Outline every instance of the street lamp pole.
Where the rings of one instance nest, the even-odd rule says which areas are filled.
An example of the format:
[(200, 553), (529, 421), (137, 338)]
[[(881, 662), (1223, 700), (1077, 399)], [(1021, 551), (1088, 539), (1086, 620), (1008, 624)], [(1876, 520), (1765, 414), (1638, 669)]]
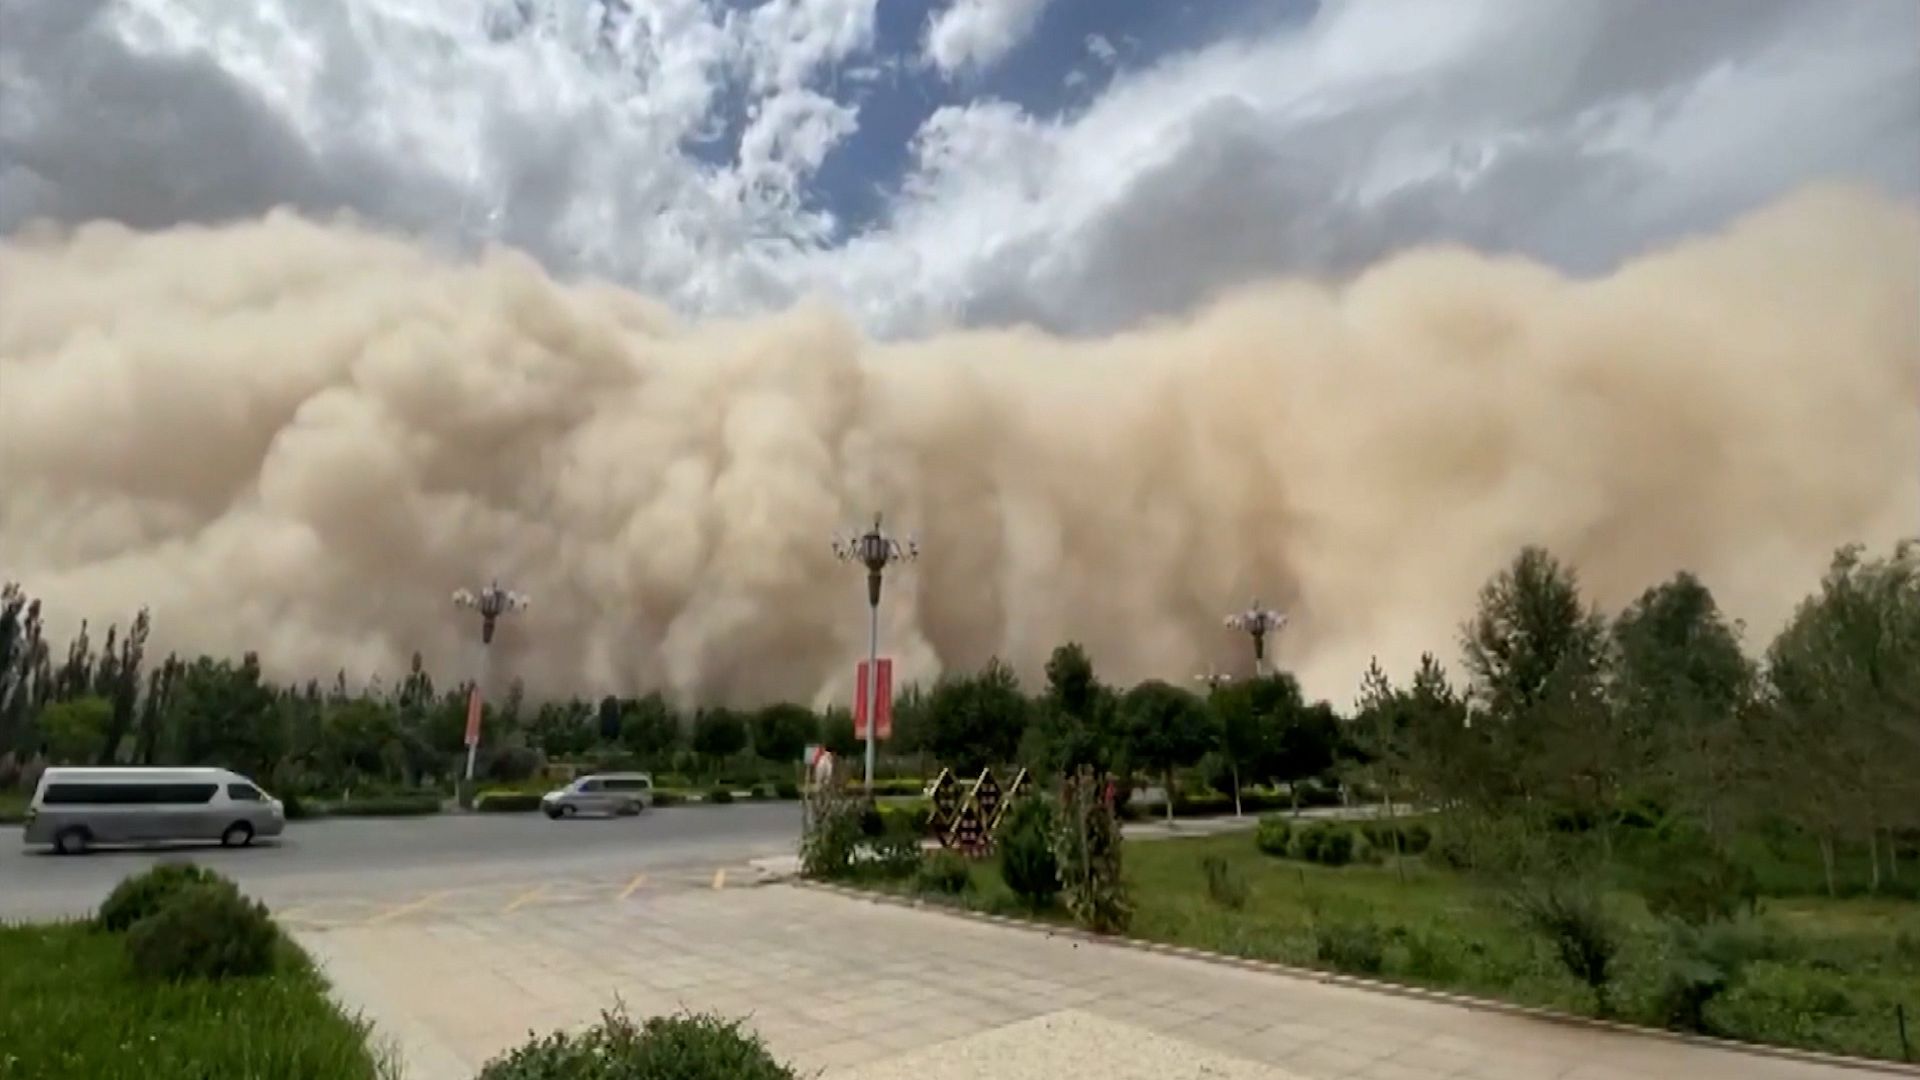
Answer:
[(869, 607), (869, 654), (866, 672), (866, 727), (864, 784), (867, 795), (872, 797), (877, 755), (878, 675), (878, 613), (884, 571), (889, 564), (915, 560), (918, 555), (917, 543), (911, 538), (902, 543), (882, 531), (882, 516), (876, 512), (872, 527), (865, 532), (835, 539), (831, 546), (836, 558), (864, 566), (867, 572)]
[[(481, 618), (481, 665), (474, 691), (476, 701), (480, 699), (491, 672), (491, 645), (499, 618), (506, 613), (525, 609), (529, 602), (527, 596), (501, 588), (496, 579), (477, 593), (462, 588), (452, 595), (454, 606), (477, 611)], [(465, 770), (465, 782), (470, 786), (474, 776), (478, 737), (477, 728), (468, 731)]]
[(1287, 624), (1287, 616), (1279, 611), (1262, 607), (1257, 597), (1247, 610), (1226, 616), (1225, 623), (1227, 627), (1248, 633), (1252, 639), (1256, 663), (1256, 676), (1264, 676), (1269, 671), (1266, 662), (1266, 644), (1269, 636), (1276, 633)]

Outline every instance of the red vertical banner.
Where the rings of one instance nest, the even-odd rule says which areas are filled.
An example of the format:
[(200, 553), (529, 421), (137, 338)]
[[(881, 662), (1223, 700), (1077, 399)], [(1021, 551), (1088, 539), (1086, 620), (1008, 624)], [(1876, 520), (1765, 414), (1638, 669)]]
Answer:
[(469, 747), (477, 746), (480, 738), (482, 715), (482, 697), (477, 685), (470, 690), (465, 737), (465, 745)]
[[(877, 740), (885, 740), (891, 738), (891, 658), (882, 658), (878, 661)], [(870, 690), (869, 667), (866, 661), (857, 663), (853, 713), (855, 739), (864, 740), (867, 736), (868, 698)]]

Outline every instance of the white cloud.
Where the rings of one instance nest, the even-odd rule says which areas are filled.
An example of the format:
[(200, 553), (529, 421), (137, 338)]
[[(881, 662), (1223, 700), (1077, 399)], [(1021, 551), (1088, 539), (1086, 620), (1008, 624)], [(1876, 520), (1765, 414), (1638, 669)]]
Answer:
[(1546, 257), (1578, 270), (1596, 270), (1675, 233), (1711, 227), (1798, 184), (1838, 174), (1911, 195), (1920, 191), (1920, 62), (1908, 44), (1920, 36), (1920, 7), (1883, 0), (1856, 0), (1832, 5), (1706, 0), (1687, 5), (1482, 0), (1438, 6), (1329, 2), (1305, 29), (1222, 43), (1120, 77), (1080, 114), (1055, 123), (1026, 116), (1005, 103), (982, 102), (940, 111), (922, 129), (916, 163), (887, 223), (817, 263), (868, 321), (891, 333), (940, 322), (1036, 321), (1056, 328), (1107, 329), (1190, 304), (1248, 277), (1285, 271), (1342, 272), (1409, 243), (1449, 239)]
[[(1920, 193), (1920, 8), (1903, 0), (1688, 0), (1465, 0), (1444, 6), (1328, 1), (1307, 25), (1265, 29), (1125, 71), (1072, 116), (1034, 117), (1007, 103), (976, 100), (937, 111), (916, 135), (911, 168), (881, 222), (842, 244), (811, 186), (822, 163), (860, 124), (852, 96), (871, 91), (862, 72), (899, 72), (900, 57), (874, 55), (874, 0), (772, 0), (744, 10), (722, 0), (494, 0), (477, 10), (470, 0), (256, 0), (8, 0), (7, 33), (0, 36), (0, 231), (38, 214), (68, 221), (106, 215), (139, 226), (251, 216), (281, 202), (321, 214), (341, 209), (446, 243), (496, 240), (527, 249), (560, 271), (618, 277), (689, 311), (741, 311), (827, 290), (878, 330), (899, 335), (944, 322), (1032, 320), (1063, 329), (1107, 329), (1180, 307), (1253, 276), (1285, 271), (1340, 273), (1407, 243), (1447, 239), (1542, 256), (1577, 269), (1598, 269), (1673, 234), (1708, 227), (1807, 180), (1839, 175)], [(1030, 32), (1041, 4), (963, 0), (939, 11), (924, 45), (943, 70), (973, 70)]]
[(935, 15), (929, 23), (924, 46), (927, 61), (949, 76), (971, 70), (981, 70), (991, 67), (1025, 40), (1037, 24), (1048, 0), (955, 0), (949, 6)]

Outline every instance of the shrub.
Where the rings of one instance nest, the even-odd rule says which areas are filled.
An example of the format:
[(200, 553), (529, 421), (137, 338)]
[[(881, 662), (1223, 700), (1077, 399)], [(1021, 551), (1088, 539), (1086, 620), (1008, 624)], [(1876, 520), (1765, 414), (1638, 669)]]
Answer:
[(1012, 892), (1031, 910), (1043, 910), (1053, 904), (1060, 890), (1060, 867), (1054, 852), (1052, 836), (1056, 823), (1052, 804), (1040, 797), (1024, 797), (1009, 808), (1007, 818), (1002, 822), (999, 839), (1001, 876)]
[(1605, 1016), (1610, 1010), (1609, 988), (1612, 975), (1612, 963), (1621, 946), (1620, 932), (1605, 910), (1598, 892), (1587, 883), (1560, 879), (1539, 879), (1517, 883), (1510, 891), (1509, 900), (1523, 925), (1547, 939), (1564, 968), (1593, 991), (1598, 1009)]
[(321, 815), (318, 808), (310, 805), (300, 796), (292, 792), (288, 792), (282, 796), (283, 811), (287, 820), (307, 820)]
[(864, 836), (862, 825), (867, 805), (830, 788), (817, 789), (808, 803), (807, 822), (802, 834), (800, 855), (801, 871), (804, 876), (819, 880), (835, 880), (850, 876), (855, 853)]
[(705, 794), (704, 801), (711, 804), (731, 804), (734, 800), (734, 796), (731, 790), (725, 787), (717, 787)]
[(800, 787), (792, 781), (780, 781), (773, 785), (774, 796), (779, 799), (786, 800), (794, 800), (800, 798)]
[(605, 1012), (600, 1023), (579, 1033), (559, 1032), (529, 1042), (485, 1064), (478, 1080), (795, 1080), (796, 1073), (773, 1058), (758, 1037), (742, 1029), (738, 1023), (703, 1014), (650, 1018), (638, 1025), (621, 1013)]
[(1249, 897), (1250, 890), (1243, 874), (1223, 857), (1216, 855), (1208, 855), (1202, 859), (1202, 868), (1206, 878), (1209, 899), (1216, 905), (1229, 910), (1238, 911), (1245, 907)]
[(1426, 823), (1416, 821), (1403, 826), (1401, 830), (1402, 850), (1406, 855), (1420, 855), (1429, 849), (1432, 841), (1432, 831)]
[(215, 979), (269, 974), (273, 968), (280, 935), (263, 904), (246, 898), (230, 883), (222, 880), (189, 885), (171, 894), (156, 911), (134, 923), (126, 934), (128, 956), (134, 971), (143, 977), (172, 981), (196, 978)]
[(1742, 907), (1752, 913), (1758, 901), (1759, 884), (1752, 870), (1730, 858), (1719, 846), (1696, 834), (1662, 846), (1641, 891), (1651, 914), (1696, 926), (1732, 919)]
[(1294, 854), (1298, 858), (1314, 862), (1320, 861), (1320, 853), (1326, 839), (1332, 831), (1330, 826), (1323, 824), (1313, 824), (1295, 833), (1294, 846)]
[(479, 794), (474, 803), (474, 809), (479, 812), (527, 812), (539, 810), (542, 804), (542, 796), (536, 793), (505, 791), (487, 791)]
[(884, 880), (893, 881), (903, 880), (914, 876), (920, 868), (923, 853), (920, 836), (904, 827), (903, 823), (896, 822), (891, 824), (882, 837), (871, 844), (872, 860), (867, 864), (873, 874)]
[(1331, 828), (1320, 846), (1319, 861), (1325, 865), (1332, 867), (1343, 866), (1351, 862), (1355, 853), (1354, 835), (1351, 830), (1340, 828)]
[(971, 867), (968, 860), (956, 851), (942, 850), (931, 853), (923, 860), (914, 878), (914, 885), (917, 891), (950, 896), (963, 895), (972, 889)]
[(1315, 922), (1314, 929), (1316, 957), (1321, 962), (1338, 970), (1368, 975), (1377, 974), (1384, 968), (1385, 939), (1378, 927), (1370, 921), (1341, 921), (1337, 922)]
[(1123, 932), (1131, 920), (1132, 908), (1122, 875), (1121, 856), (1122, 836), (1116, 811), (1105, 797), (1108, 781), (1084, 765), (1063, 785), (1063, 796), (1056, 822), (1053, 846), (1068, 910), (1081, 925), (1101, 934)]
[(484, 773), (488, 780), (509, 783), (524, 781), (534, 778), (540, 773), (545, 764), (544, 756), (536, 750), (524, 747), (504, 747), (487, 756)]
[(302, 809), (308, 816), (418, 816), (439, 813), (442, 809), (442, 800), (438, 794), (418, 794), (414, 795), (373, 795), (321, 808), (309, 806)]
[(226, 879), (214, 872), (189, 862), (160, 864), (142, 873), (126, 877), (113, 889), (102, 903), (95, 918), (95, 927), (108, 932), (125, 932), (140, 920), (156, 912), (183, 889), (199, 885), (228, 883)]
[(685, 804), (685, 796), (679, 792), (655, 789), (652, 805), (656, 807), (667, 807)]
[(1287, 819), (1277, 815), (1262, 817), (1258, 824), (1255, 836), (1256, 845), (1261, 852), (1274, 857), (1285, 857), (1289, 852), (1293, 830)]

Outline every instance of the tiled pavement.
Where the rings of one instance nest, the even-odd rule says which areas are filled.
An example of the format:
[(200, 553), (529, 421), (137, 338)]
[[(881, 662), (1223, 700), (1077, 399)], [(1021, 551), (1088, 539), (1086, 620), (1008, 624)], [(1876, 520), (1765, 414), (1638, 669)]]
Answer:
[[(1072, 1075), (1180, 1079), (1207, 1076), (1465, 1080), (1859, 1080), (1870, 1073), (1466, 1008), (1043, 934), (782, 885), (720, 889), (641, 886), (583, 902), (462, 909), (420, 908), (387, 918), (297, 930), (345, 1000), (363, 1009), (402, 1050), (414, 1080), (470, 1078), (485, 1060), (534, 1032), (581, 1024), (620, 1001), (636, 1016), (694, 1008), (747, 1018), (780, 1056), (802, 1068), (852, 1080), (919, 1073), (915, 1061), (943, 1061), (940, 1077), (1059, 1077), (1059, 1059), (1084, 1062)], [(1137, 1072), (1148, 1059), (1183, 1062), (1181, 1072)]]

